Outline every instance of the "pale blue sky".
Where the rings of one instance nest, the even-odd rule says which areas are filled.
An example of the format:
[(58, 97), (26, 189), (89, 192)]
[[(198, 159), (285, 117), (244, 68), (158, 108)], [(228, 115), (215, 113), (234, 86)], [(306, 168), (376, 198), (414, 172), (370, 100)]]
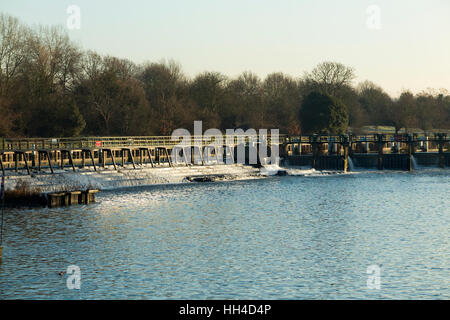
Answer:
[[(270, 73), (279, 71), (298, 77), (323, 60), (338, 61), (355, 68), (358, 76), (357, 81), (370, 80), (378, 84), (395, 97), (405, 88), (417, 92), (429, 87), (450, 89), (450, 0), (343, 0), (191, 0), (149, 1), (139, 0), (118, 1), (94, 0), (0, 0), (0, 11), (17, 17), (27, 24), (57, 24), (65, 26), (68, 15), (65, 11), (69, 5), (78, 5), (81, 10), (81, 30), (69, 30), (70, 35), (82, 48), (130, 59), (138, 63), (172, 58), (179, 62), (187, 75), (192, 76), (203, 71), (218, 71), (232, 77), (249, 70), (263, 77)], [(368, 17), (366, 10), (369, 5), (378, 5), (381, 10), (381, 30), (369, 29), (366, 24)]]

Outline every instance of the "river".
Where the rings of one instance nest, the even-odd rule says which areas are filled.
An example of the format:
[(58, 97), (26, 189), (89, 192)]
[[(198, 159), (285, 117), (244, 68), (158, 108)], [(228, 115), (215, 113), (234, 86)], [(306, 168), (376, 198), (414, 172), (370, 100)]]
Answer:
[[(5, 209), (4, 255), (0, 267), (0, 299), (450, 299), (450, 190), (449, 171), (437, 169), (408, 172), (359, 172), (351, 174), (272, 177), (254, 180), (141, 187), (105, 191), (98, 194), (96, 205), (62, 208)], [(70, 264), (80, 268), (81, 289), (68, 289), (66, 270)], [(368, 286), (368, 266), (379, 268), (379, 289)]]

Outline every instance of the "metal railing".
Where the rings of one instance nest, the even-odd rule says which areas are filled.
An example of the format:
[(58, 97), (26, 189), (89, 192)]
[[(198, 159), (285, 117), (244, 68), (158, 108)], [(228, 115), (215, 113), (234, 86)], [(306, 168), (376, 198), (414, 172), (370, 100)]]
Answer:
[[(0, 138), (0, 151), (6, 152), (20, 150), (59, 150), (66, 149), (70, 150), (85, 149), (138, 147), (171, 147), (180, 144), (184, 138), (175, 139), (170, 136), (130, 136), (128, 137), (87, 137), (65, 138)], [(260, 135), (223, 135), (221, 140), (214, 137), (198, 136), (190, 136), (190, 145), (200, 145), (205, 146), (211, 144), (231, 144), (235, 145), (241, 143), (260, 142)], [(273, 139), (270, 134), (262, 138), (270, 145)], [(286, 135), (280, 135), (277, 143), (282, 143), (286, 140)], [(189, 143), (189, 138), (187, 138), (188, 141), (183, 142)]]
[(338, 143), (348, 141), (354, 143), (369, 142), (406, 142), (439, 141), (450, 142), (450, 136), (442, 133), (434, 133), (432, 134), (383, 134), (361, 135), (313, 135), (291, 136), (285, 136), (284, 141), (289, 144), (296, 143), (304, 143), (308, 144), (313, 142), (318, 143)]
[[(0, 138), (0, 152), (12, 152), (18, 150), (72, 150), (108, 148), (143, 147), (172, 147), (181, 143), (183, 138), (176, 139), (169, 136), (126, 136), (124, 137), (87, 137), (65, 138)], [(376, 134), (368, 135), (305, 135), (297, 136), (279, 135), (276, 143), (282, 144), (303, 143), (313, 143), (342, 142), (346, 139), (352, 143), (367, 142), (378, 142), (381, 137), (383, 142), (405, 142), (412, 141), (416, 142), (425, 141), (440, 141), (449, 142), (450, 135), (439, 133), (428, 134), (430, 135), (410, 134), (383, 134), (382, 136)], [(205, 146), (211, 144), (218, 144), (236, 145), (240, 143), (260, 142), (261, 138), (269, 144), (273, 143), (271, 135), (264, 136), (254, 135), (237, 134), (235, 135), (222, 135), (222, 141), (216, 141), (216, 137), (196, 136), (190, 136), (185, 143), (189, 143), (189, 138), (191, 145)]]

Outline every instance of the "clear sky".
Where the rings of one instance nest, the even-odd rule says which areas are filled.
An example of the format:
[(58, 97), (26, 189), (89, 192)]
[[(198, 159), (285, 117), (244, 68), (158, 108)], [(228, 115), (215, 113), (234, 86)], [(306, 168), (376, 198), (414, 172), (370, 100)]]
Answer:
[[(266, 0), (128, 0), (124, 1), (88, 0), (0, 0), (0, 11), (18, 17), (21, 21), (30, 25), (45, 24), (57, 24), (65, 26), (69, 15), (66, 11), (69, 5), (77, 5), (81, 11), (81, 29), (68, 31), (72, 39), (85, 49), (91, 49), (101, 53), (130, 59), (137, 63), (172, 58), (181, 64), (185, 73), (191, 76), (203, 71), (218, 71), (234, 78), (243, 71), (252, 71), (262, 77), (270, 73), (279, 71), (298, 77), (324, 60), (337, 61), (356, 68), (357, 81), (370, 80), (381, 86), (391, 95), (396, 96), (407, 89), (417, 92), (427, 88), (444, 88), (450, 91), (450, 0), (444, 0)], [(379, 29), (368, 28), (367, 21), (373, 21), (373, 11), (368, 13), (366, 8), (375, 4), (380, 10)]]

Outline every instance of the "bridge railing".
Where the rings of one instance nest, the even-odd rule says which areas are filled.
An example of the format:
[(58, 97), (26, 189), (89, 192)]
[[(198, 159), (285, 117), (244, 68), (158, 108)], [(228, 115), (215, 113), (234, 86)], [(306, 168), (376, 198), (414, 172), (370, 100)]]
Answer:
[[(66, 138), (0, 138), (0, 151), (31, 150), (53, 150), (68, 149), (72, 150), (77, 149), (110, 148), (141, 147), (170, 147), (181, 143), (183, 138), (176, 139), (169, 136), (128, 136), (126, 137), (88, 137)], [(236, 144), (254, 142), (260, 142), (261, 137), (258, 135), (235, 134), (230, 136), (222, 135), (222, 142), (218, 141), (213, 137), (199, 136), (191, 136), (190, 141), (191, 145), (200, 145), (204, 146), (213, 143)], [(267, 141), (270, 145), (273, 139), (270, 134), (261, 138)], [(285, 135), (280, 135), (277, 143), (283, 143), (285, 139)]]
[[(316, 143), (324, 143), (341, 142), (348, 141), (356, 143), (367, 142), (379, 142), (380, 135), (376, 134), (369, 134), (367, 135), (315, 135), (289, 136), (285, 136), (285, 142), (290, 144), (295, 143), (305, 143), (307, 144), (315, 142)], [(411, 141), (415, 142), (428, 141), (449, 141), (450, 136), (445, 134), (439, 133), (434, 133), (430, 134), (383, 134), (381, 137), (383, 142), (407, 142)]]
[[(143, 147), (171, 147), (179, 144), (183, 138), (175, 139), (170, 136), (126, 136), (124, 137), (88, 137), (66, 138), (0, 138), (0, 151), (31, 150), (55, 150), (68, 149), (72, 150), (79, 149), (108, 148)], [(289, 136), (284, 134), (279, 136), (277, 141), (279, 144), (306, 143), (306, 144), (316, 142), (318, 143), (341, 142), (347, 141), (355, 143), (360, 142), (377, 142), (379, 138), (378, 134), (362, 135), (333, 135), (329, 136), (323, 135), (309, 135)], [(449, 141), (450, 136), (442, 133), (433, 133), (428, 135), (414, 134), (383, 134), (382, 139), (383, 142), (408, 142), (410, 138), (413, 142), (427, 141)], [(270, 134), (262, 137), (255, 135), (236, 134), (231, 136), (223, 135), (222, 142), (217, 142), (216, 144), (222, 143), (235, 145), (241, 143), (260, 142), (261, 138), (271, 144), (273, 139)], [(190, 141), (191, 145), (201, 145), (203, 146), (214, 143), (215, 138), (208, 138), (204, 136), (191, 136)]]

